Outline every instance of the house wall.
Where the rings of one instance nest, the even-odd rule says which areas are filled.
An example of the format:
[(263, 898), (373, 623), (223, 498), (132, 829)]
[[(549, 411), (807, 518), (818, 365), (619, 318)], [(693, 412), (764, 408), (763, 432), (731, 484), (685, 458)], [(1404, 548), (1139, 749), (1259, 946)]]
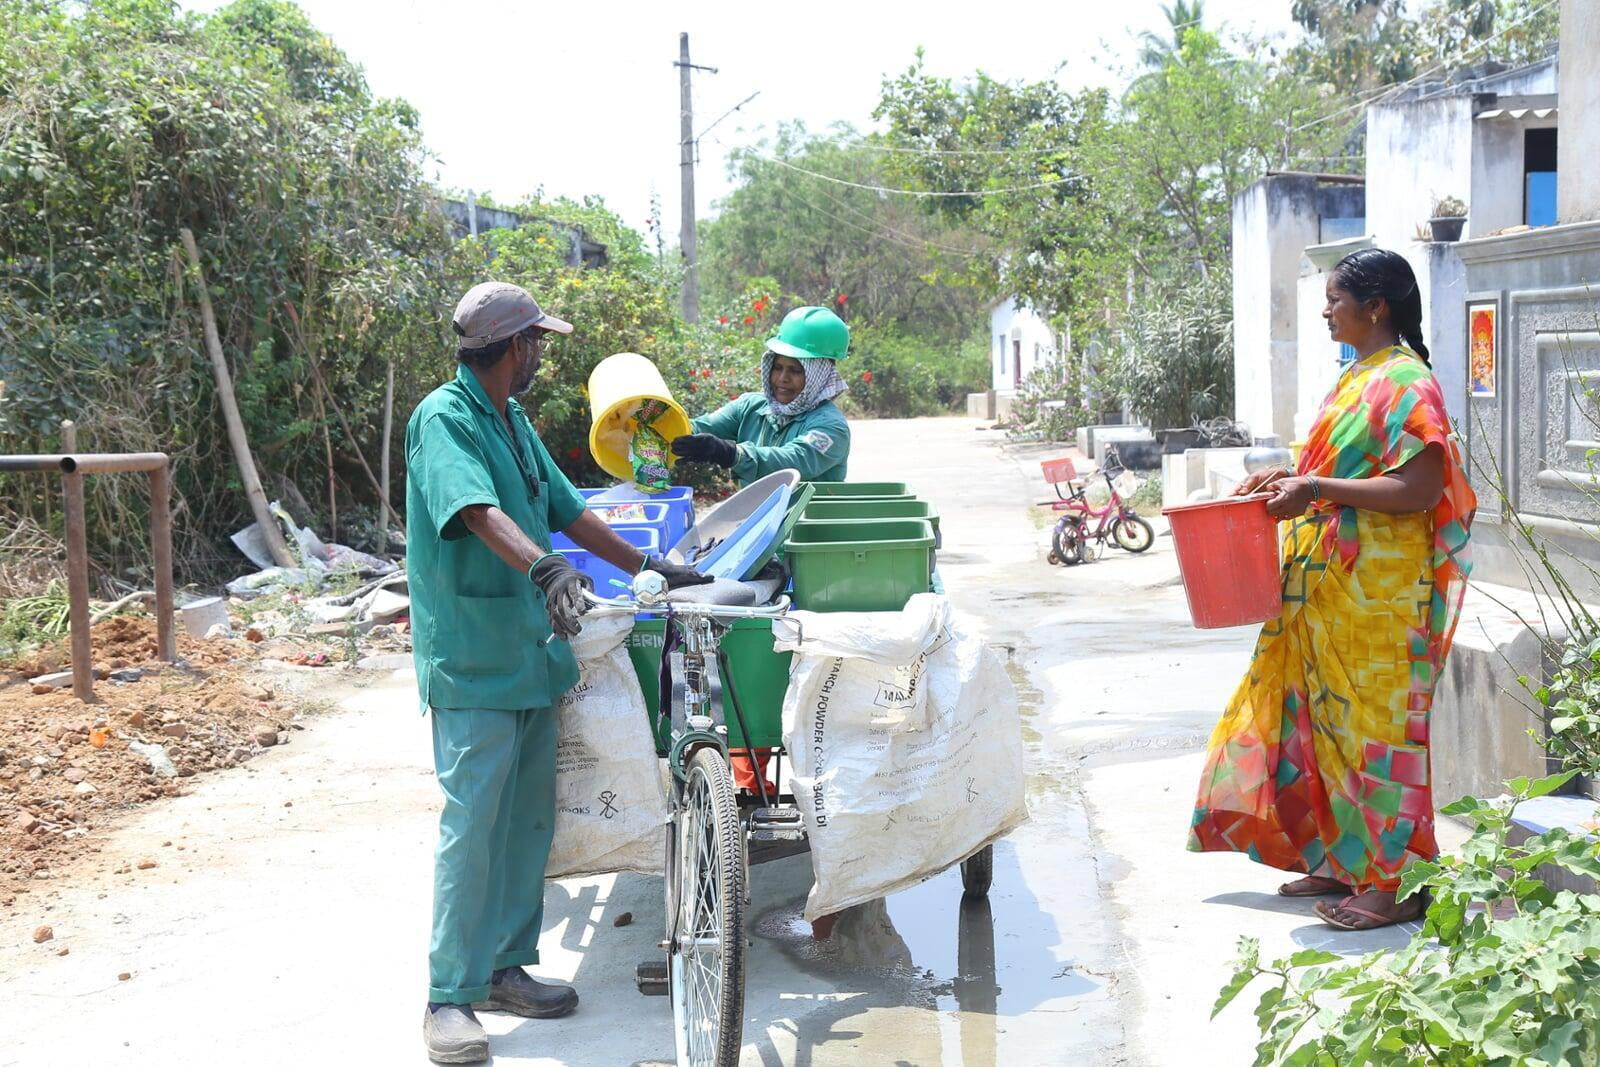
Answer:
[(992, 309), (989, 334), (990, 362), (993, 388), (998, 392), (1014, 391), (1016, 378), (1014, 373), (1013, 342), (1020, 342), (1021, 362), (1021, 379), (1025, 381), (1029, 374), (1042, 362), (1048, 361), (1056, 355), (1057, 340), (1049, 322), (1033, 307), (1019, 307), (1015, 297), (1010, 297)]
[(1559, 75), (1561, 116), (1564, 126), (1575, 135), (1561, 137), (1558, 142), (1558, 218), (1563, 222), (1575, 222), (1600, 218), (1600, 167), (1593, 164), (1600, 149), (1600, 4), (1589, 0), (1563, 0), (1561, 19), (1562, 61)]
[(1600, 516), (1595, 513), (1595, 493), (1600, 487), (1587, 458), (1596, 432), (1584, 415), (1591, 405), (1574, 402), (1573, 389), (1593, 388), (1600, 379), (1600, 220), (1462, 242), (1457, 248), (1466, 268), (1465, 286), (1472, 298), (1499, 300), (1496, 396), (1468, 398), (1462, 431), (1468, 444), (1470, 478), (1481, 500), (1474, 534), (1475, 578), (1528, 588), (1529, 583), (1518, 557), (1517, 540), (1505, 520), (1509, 515), (1544, 539), (1549, 556), (1587, 600), (1600, 599), (1600, 582), (1591, 568), (1600, 568)]
[(1297, 286), (1298, 312), (1298, 339), (1297, 408), (1290, 442), (1304, 441), (1318, 410), (1337, 379), (1339, 372), (1340, 345), (1332, 340), (1321, 314), (1326, 303), (1326, 272), (1314, 271), (1299, 277)]
[(1520, 119), (1502, 117), (1475, 120), (1472, 142), (1472, 169), (1469, 195), (1463, 197), (1469, 201), (1469, 218), (1465, 233), (1471, 237), (1486, 236), (1504, 228), (1521, 225), (1524, 220), (1524, 186), (1525, 132), (1530, 129), (1555, 127), (1558, 119), (1553, 115), (1540, 119), (1530, 116)]
[(1363, 185), (1347, 184), (1327, 184), (1319, 187), (1317, 194), (1319, 218), (1319, 242), (1324, 244), (1365, 235), (1368, 231), (1366, 225), (1366, 191)]
[(1395, 249), (1416, 239), (1418, 226), (1426, 223), (1437, 200), (1451, 194), (1467, 200), (1472, 172), (1472, 98), (1466, 95), (1372, 106), (1367, 112), (1367, 226), (1379, 247)]
[(1554, 55), (1546, 60), (1520, 68), (1485, 77), (1471, 84), (1471, 91), (1504, 95), (1532, 95), (1557, 93), (1559, 88), (1560, 55)]
[(1297, 357), (1299, 307), (1297, 286), (1304, 249), (1319, 240), (1318, 185), (1310, 176), (1281, 175), (1264, 178), (1235, 196), (1232, 213), (1235, 392), (1235, 417), (1248, 424), (1257, 437), (1275, 434), (1284, 442), (1292, 439), (1298, 399)]

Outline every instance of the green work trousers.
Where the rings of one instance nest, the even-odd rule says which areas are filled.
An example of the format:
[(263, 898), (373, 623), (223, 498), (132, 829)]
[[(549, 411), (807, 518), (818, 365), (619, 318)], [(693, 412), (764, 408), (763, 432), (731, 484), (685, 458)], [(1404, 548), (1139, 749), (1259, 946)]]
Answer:
[(558, 714), (554, 707), (515, 711), (484, 709), (434, 709), (432, 717), (435, 769), (444, 800), (435, 865), (433, 921), (429, 960), (429, 1002), (467, 1004), (486, 1000), (494, 970), (538, 962), (537, 942), (541, 931), (545, 872), (553, 835)]

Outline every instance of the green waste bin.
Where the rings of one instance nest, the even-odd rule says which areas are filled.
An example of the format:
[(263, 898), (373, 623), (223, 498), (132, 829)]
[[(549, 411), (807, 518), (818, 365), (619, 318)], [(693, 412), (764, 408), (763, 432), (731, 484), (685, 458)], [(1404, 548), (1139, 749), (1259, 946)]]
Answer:
[(937, 548), (941, 539), (938, 512), (930, 502), (913, 498), (886, 498), (827, 497), (811, 500), (799, 521), (807, 523), (818, 521), (853, 521), (865, 519), (883, 519), (914, 518), (927, 520), (932, 528)]
[[(731, 707), (725, 705), (729, 747), (782, 747), (782, 706), (788, 685), (793, 653), (775, 651), (772, 621), (759, 619), (736, 620), (721, 641), (741, 711), (752, 736), (748, 742)], [(670, 722), (659, 717), (659, 673), (666, 620), (659, 617), (638, 617), (626, 643), (648, 710), (658, 753), (665, 756), (670, 740)], [(722, 691), (727, 699), (728, 686)]]
[(910, 498), (914, 495), (905, 483), (893, 482), (839, 482), (833, 483), (819, 482), (815, 484), (815, 499), (842, 497), (853, 498)]
[(819, 611), (899, 611), (912, 595), (930, 591), (935, 545), (932, 527), (926, 519), (877, 519), (829, 522), (803, 522), (796, 525), (785, 548), (793, 579), (793, 601), (798, 608)]

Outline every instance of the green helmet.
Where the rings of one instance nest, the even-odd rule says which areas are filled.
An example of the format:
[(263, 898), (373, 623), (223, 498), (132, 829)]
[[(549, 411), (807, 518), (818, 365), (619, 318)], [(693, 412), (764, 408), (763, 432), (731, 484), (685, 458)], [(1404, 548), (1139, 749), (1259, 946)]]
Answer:
[(801, 360), (820, 359), (842, 360), (847, 355), (850, 333), (849, 326), (830, 309), (819, 306), (806, 306), (793, 309), (782, 320), (777, 336), (767, 341), (767, 348), (777, 354)]

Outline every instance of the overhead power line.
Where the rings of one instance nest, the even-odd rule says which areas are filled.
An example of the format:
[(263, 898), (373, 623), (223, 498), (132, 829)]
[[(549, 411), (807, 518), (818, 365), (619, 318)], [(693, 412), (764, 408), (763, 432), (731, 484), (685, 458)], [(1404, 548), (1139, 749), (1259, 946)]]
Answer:
[(795, 172), (830, 183), (885, 195), (894, 195), (923, 198), (976, 197), (997, 196), (1049, 188), (1082, 181), (1082, 176), (1072, 175), (1062, 178), (994, 189), (959, 191), (931, 190), (910, 190), (856, 182), (824, 174), (797, 166), (782, 159), (747, 149), (752, 156)]
[(811, 210), (833, 221), (910, 250), (921, 251), (931, 248), (957, 255), (973, 258), (983, 258), (987, 253), (971, 250), (954, 248), (906, 235), (901, 232), (862, 224), (835, 214), (812, 202), (803, 195), (791, 190), (793, 198)]
[[(829, 193), (825, 187), (818, 187), (817, 192), (841, 209), (863, 220), (871, 226), (870, 232), (906, 246), (920, 249), (929, 248), (955, 255), (979, 258), (989, 254), (981, 250), (960, 248), (939, 243), (886, 225)], [(796, 193), (797, 198), (819, 212), (829, 217), (864, 230), (869, 227), (852, 223), (810, 203)]]
[(1031, 149), (979, 146), (970, 148), (952, 149), (941, 149), (894, 145), (865, 140), (842, 143), (841, 148), (853, 148), (888, 153), (935, 156), (995, 155), (1000, 156), (1039, 156), (1065, 154), (1065, 148)]

